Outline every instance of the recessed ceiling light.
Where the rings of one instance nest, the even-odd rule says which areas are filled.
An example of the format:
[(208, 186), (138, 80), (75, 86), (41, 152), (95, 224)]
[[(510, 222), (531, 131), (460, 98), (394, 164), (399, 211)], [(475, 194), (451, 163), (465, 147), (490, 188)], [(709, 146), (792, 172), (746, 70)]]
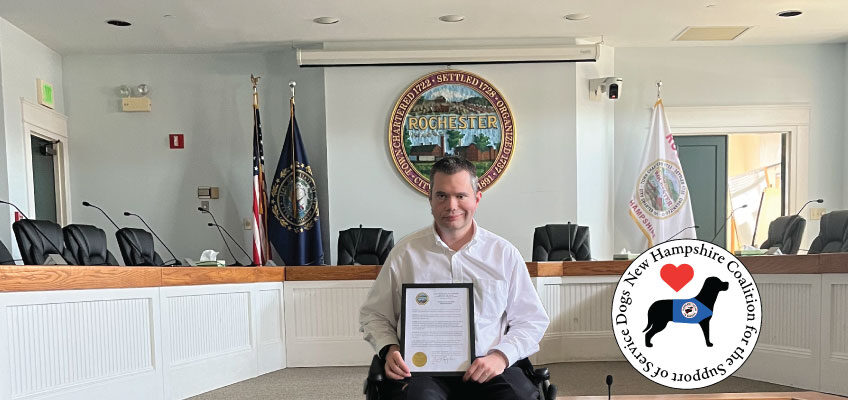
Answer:
[(337, 17), (332, 17), (326, 16), (324, 17), (320, 17), (313, 19), (313, 22), (320, 24), (323, 24), (328, 25), (337, 23), (341, 20)]
[(802, 14), (802, 11), (798, 10), (787, 10), (777, 13), (777, 16), (786, 18), (798, 16)]
[(457, 15), (451, 14), (449, 15), (444, 15), (439, 17), (439, 20), (445, 22), (449, 22), (451, 23), (463, 21), (465, 17), (461, 15)]
[(568, 14), (563, 17), (567, 20), (576, 21), (584, 20), (590, 18), (591, 14), (581, 13), (574, 13), (572, 14)]
[(131, 23), (126, 21), (114, 19), (110, 20), (107, 20), (106, 23), (110, 25), (121, 27), (126, 27), (132, 25)]

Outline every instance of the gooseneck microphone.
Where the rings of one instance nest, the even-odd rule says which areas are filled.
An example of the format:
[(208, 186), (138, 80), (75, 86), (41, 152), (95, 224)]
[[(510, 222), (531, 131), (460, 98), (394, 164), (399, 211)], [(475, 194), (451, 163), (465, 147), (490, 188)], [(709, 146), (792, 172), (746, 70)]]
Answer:
[(820, 199), (816, 199), (807, 201), (795, 215), (798, 216), (802, 212), (805, 207), (811, 203), (815, 202), (816, 203), (823, 203), (824, 201), (823, 199), (819, 198)]
[(736, 211), (740, 209), (745, 208), (749, 205), (745, 204), (743, 205), (738, 207), (732, 210), (730, 214), (726, 219), (720, 228), (717, 230), (715, 235), (710, 242), (714, 242), (717, 237), (718, 237), (722, 230), (726, 225), (728, 221), (732, 218), (735, 212)]
[[(51, 244), (56, 251), (61, 251), (61, 248), (42, 231), (35, 223), (30, 226), (32, 226), (38, 234), (42, 236), (47, 242)], [(23, 217), (25, 219), (29, 220), (30, 218), (18, 207), (14, 204), (8, 201), (0, 200), (0, 203), (9, 205), (17, 210)], [(63, 255), (57, 254), (61, 257)], [(17, 261), (15, 260), (9, 260), (12, 261)], [(37, 220), (32, 220), (34, 222)]]
[[(123, 214), (125, 216), (134, 216), (138, 218), (147, 228), (159, 242), (169, 253), (172, 257), (172, 260), (165, 262), (166, 265), (173, 266), (177, 266), (182, 265), (175, 255), (159, 236), (155, 232), (146, 222), (140, 215), (126, 211), (124, 211)], [(167, 264), (172, 262), (172, 264)]]
[(612, 375), (607, 375), (606, 379), (606, 383), (608, 387), (608, 400), (611, 399), (611, 386), (613, 382), (613, 378)]
[(572, 225), (571, 221), (568, 221), (567, 225), (568, 229), (568, 248), (569, 260), (567, 261), (576, 261), (576, 259), (575, 255), (572, 251), (572, 244), (574, 239), (572, 233)]
[(202, 207), (198, 207), (197, 210), (203, 213), (209, 214), (213, 219), (214, 225), (217, 229), (226, 247), (234, 262), (231, 266), (241, 266), (241, 264), (235, 260), (237, 259), (229, 246), (225, 237), (214, 215), (209, 210)]
[(673, 239), (685, 231), (692, 228), (697, 229), (701, 228), (700, 227), (699, 225), (691, 225), (693, 226), (689, 226), (682, 229), (673, 235), (668, 239), (665, 240), (668, 241), (669, 241)]
[[(252, 260), (252, 258), (242, 245), (238, 243), (238, 241), (234, 239), (234, 237), (222, 226), (218, 225), (215, 223), (210, 222), (210, 223), (206, 224), (211, 227), (212, 226), (216, 226), (223, 231), (240, 250), (247, 256), (249, 260)], [(246, 266), (256, 266), (252, 261)]]
[(361, 238), (363, 226), (361, 223), (357, 232), (356, 239), (353, 250), (352, 259), (353, 257), (353, 265), (361, 265), (356, 261), (356, 257)]
[(82, 201), (82, 205), (86, 207), (91, 207), (96, 209), (100, 211), (109, 221), (116, 229), (121, 229), (118, 226), (108, 215), (103, 209), (86, 201)]
[(2, 200), (0, 200), (0, 203), (5, 204), (6, 204), (12, 207), (16, 210), (22, 215), (24, 219), (29, 219), (23, 211), (14, 204), (10, 202)]

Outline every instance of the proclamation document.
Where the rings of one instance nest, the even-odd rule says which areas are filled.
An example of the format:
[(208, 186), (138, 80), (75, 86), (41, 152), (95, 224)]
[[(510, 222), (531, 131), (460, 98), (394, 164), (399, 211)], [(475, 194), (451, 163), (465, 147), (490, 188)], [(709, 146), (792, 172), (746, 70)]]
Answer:
[(458, 284), (402, 284), (401, 337), (401, 353), (412, 374), (427, 375), (462, 375), (470, 366), (475, 354), (474, 345), (475, 341), (473, 318), (473, 287), (471, 283)]

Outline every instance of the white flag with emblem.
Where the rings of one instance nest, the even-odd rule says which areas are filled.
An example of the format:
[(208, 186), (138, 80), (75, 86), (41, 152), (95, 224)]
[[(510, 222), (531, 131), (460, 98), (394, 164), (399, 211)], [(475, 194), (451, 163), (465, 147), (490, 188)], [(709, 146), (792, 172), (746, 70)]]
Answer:
[(629, 201), (630, 215), (648, 240), (649, 247), (672, 238), (696, 238), (694, 219), (689, 192), (672, 135), (665, 114), (662, 101), (658, 100), (653, 107), (649, 137), (642, 155), (642, 159), (633, 195)]

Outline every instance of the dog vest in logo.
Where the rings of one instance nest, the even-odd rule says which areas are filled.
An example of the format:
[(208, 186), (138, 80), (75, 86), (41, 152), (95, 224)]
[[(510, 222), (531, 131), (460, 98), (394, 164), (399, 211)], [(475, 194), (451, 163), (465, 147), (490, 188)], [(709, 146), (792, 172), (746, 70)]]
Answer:
[(689, 299), (673, 299), (673, 322), (682, 323), (698, 323), (712, 315), (712, 311), (700, 302), (694, 298)]

